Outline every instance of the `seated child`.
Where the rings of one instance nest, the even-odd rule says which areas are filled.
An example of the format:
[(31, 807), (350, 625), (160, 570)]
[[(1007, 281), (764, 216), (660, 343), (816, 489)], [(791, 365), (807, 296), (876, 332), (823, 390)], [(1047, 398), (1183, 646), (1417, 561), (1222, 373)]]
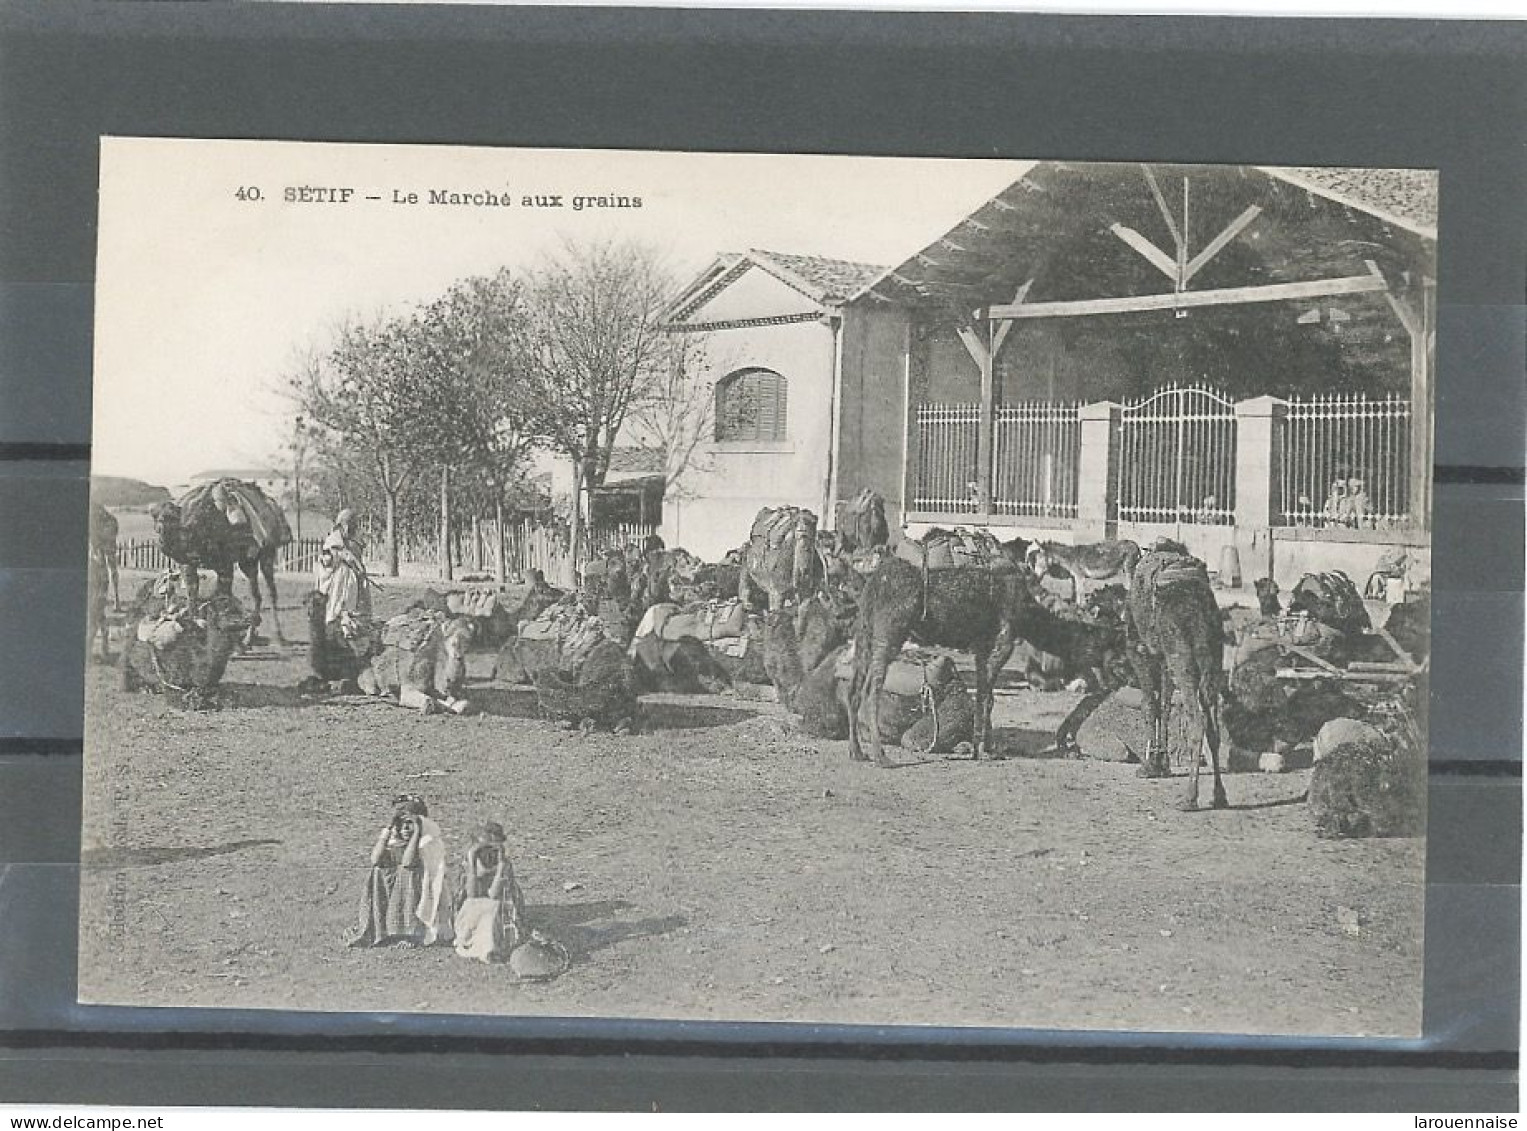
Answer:
[(490, 821), (479, 826), (470, 845), (463, 855), (454, 922), (456, 952), (463, 957), (489, 962), (504, 961), (528, 934), (525, 928), (523, 898), (505, 851), (505, 832), (500, 824)]
[(357, 948), (391, 945), (431, 945), (441, 940), (438, 917), (446, 854), (440, 827), (428, 817), (427, 804), (417, 795), (402, 795), (393, 799), (394, 816), (380, 831), (371, 852), (371, 870), (361, 907), (357, 933), (349, 944)]

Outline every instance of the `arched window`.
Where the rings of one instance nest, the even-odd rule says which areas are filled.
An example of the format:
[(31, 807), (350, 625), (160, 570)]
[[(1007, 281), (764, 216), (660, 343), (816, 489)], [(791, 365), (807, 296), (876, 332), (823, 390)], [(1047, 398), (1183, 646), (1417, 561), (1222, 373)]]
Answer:
[(783, 441), (787, 435), (787, 401), (788, 381), (775, 371), (761, 368), (748, 368), (731, 373), (717, 383), (715, 414), (717, 440), (746, 440)]

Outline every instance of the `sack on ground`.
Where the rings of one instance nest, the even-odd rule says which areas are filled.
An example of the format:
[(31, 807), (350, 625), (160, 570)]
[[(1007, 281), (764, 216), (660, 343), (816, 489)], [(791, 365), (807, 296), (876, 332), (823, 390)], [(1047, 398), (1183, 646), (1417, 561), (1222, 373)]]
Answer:
[(736, 599), (716, 605), (706, 605), (694, 610), (675, 613), (665, 619), (658, 630), (663, 640), (674, 641), (688, 637), (704, 641), (740, 637), (745, 629), (745, 611), (740, 600)]
[(905, 749), (922, 754), (952, 752), (959, 743), (972, 741), (974, 736), (974, 700), (958, 679), (953, 679), (936, 694), (937, 711), (927, 711), (908, 728), (901, 738), (900, 745)]

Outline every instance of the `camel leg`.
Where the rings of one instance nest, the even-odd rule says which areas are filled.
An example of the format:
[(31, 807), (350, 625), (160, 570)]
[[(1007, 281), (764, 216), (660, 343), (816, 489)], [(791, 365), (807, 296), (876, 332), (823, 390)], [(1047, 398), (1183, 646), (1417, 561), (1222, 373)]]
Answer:
[(1229, 808), (1229, 804), (1222, 780), (1219, 754), (1220, 750), (1220, 730), (1215, 696), (1213, 690), (1201, 687), (1197, 699), (1198, 709), (1203, 727), (1204, 740), (1208, 747), (1213, 778), (1211, 807), (1217, 809)]
[(287, 643), (280, 625), (278, 609), (278, 594), (275, 581), (274, 558), (270, 556), (260, 558), (259, 569), (264, 578), (270, 597), (270, 610), (273, 623), (275, 640), (277, 644), (284, 647)]
[(114, 612), (122, 612), (122, 604), (120, 596), (119, 575), (119, 563), (117, 550), (114, 546), (106, 558), (108, 577), (113, 597)]
[(974, 740), (975, 758), (994, 757), (997, 753), (993, 739), (993, 727), (991, 719), (994, 706), (994, 686), (996, 677), (1011, 656), (1015, 644), (1011, 622), (1004, 618), (993, 641), (985, 649), (977, 646), (974, 651), (977, 685), (974, 724)]
[(864, 684), (867, 679), (867, 672), (862, 674), (856, 661), (854, 674), (851, 678), (847, 705), (849, 754), (851, 761), (867, 761), (860, 738), (861, 721), (860, 712), (863, 701), (863, 692)]
[[(1201, 749), (1195, 749), (1192, 753), (1189, 770), (1187, 790), (1177, 807), (1183, 811), (1194, 811), (1198, 808)], [(1203, 712), (1198, 694), (1188, 695), (1184, 688), (1184, 709), (1188, 711), (1195, 725), (1204, 725), (1206, 739), (1208, 721)], [(1170, 690), (1164, 697), (1164, 701), (1169, 705), (1171, 700)], [(1218, 737), (1216, 732), (1215, 744), (1216, 749), (1218, 744)]]
[(1150, 778), (1169, 776), (1170, 770), (1165, 758), (1163, 705), (1168, 699), (1170, 693), (1163, 690), (1164, 673), (1159, 658), (1143, 656), (1132, 648), (1131, 659), (1142, 693), (1149, 734), (1148, 747), (1144, 760), (1137, 770), (1137, 777)]
[(1088, 680), (1090, 689), (1057, 728), (1055, 743), (1057, 750), (1072, 757), (1082, 756), (1077, 740), (1079, 729), (1108, 695), (1108, 689), (1089, 672)]
[(242, 642), (245, 647), (253, 647), (258, 639), (258, 629), (263, 620), (263, 605), (259, 581), (257, 561), (246, 561), (239, 566), (248, 581), (252, 600), (252, 610), (249, 625)]
[[(182, 566), (182, 578), (188, 601), (193, 607), (199, 602), (199, 568), (194, 564), (187, 564)], [(230, 575), (229, 588), (231, 593), (231, 577)]]
[(865, 723), (869, 732), (870, 754), (874, 761), (883, 768), (893, 765), (884, 752), (879, 722), (881, 692), (887, 675), (892, 653), (887, 641), (880, 641), (873, 647), (864, 689), (866, 718)]

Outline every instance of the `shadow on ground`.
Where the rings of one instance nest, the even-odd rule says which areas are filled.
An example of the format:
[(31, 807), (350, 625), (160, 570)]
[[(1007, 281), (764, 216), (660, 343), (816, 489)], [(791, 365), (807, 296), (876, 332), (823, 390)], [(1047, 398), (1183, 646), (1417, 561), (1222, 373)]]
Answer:
[(674, 915), (626, 920), (614, 917), (634, 906), (625, 900), (598, 900), (580, 904), (559, 904), (535, 905), (527, 908), (526, 915), (532, 926), (543, 931), (564, 945), (574, 961), (628, 939), (653, 937), (666, 934), (689, 924), (684, 916)]
[(204, 859), (262, 846), (279, 845), (282, 841), (275, 839), (248, 839), (209, 846), (118, 848), (112, 847), (84, 850), (81, 854), (81, 864), (121, 867), (153, 866)]

